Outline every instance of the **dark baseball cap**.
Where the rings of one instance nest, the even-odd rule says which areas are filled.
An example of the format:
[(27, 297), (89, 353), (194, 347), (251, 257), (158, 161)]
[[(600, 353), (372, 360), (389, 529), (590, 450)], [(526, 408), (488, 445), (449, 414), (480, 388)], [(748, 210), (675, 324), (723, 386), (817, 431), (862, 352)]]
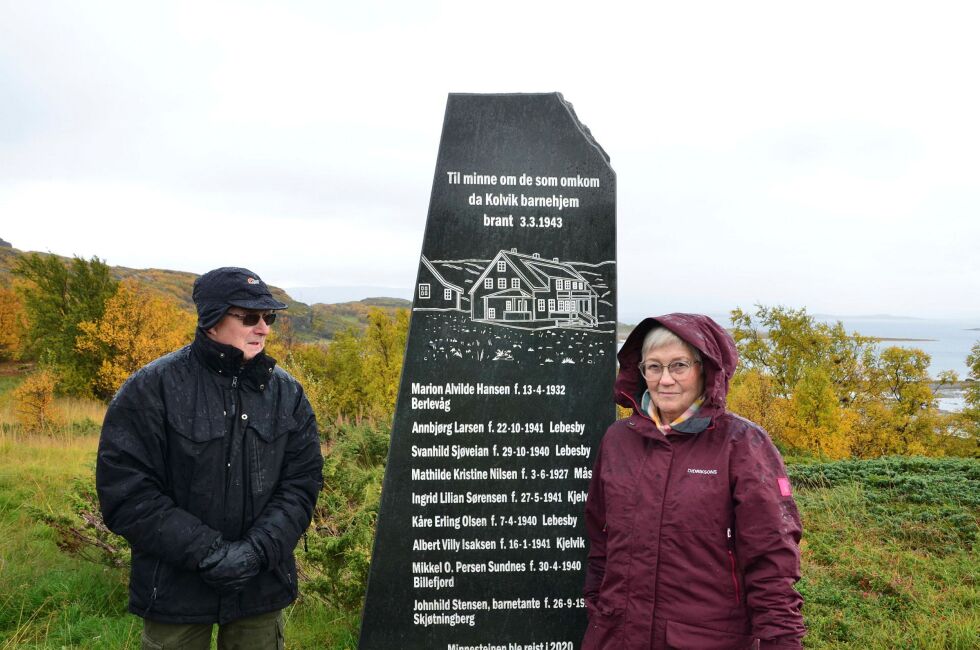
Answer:
[(214, 326), (231, 306), (259, 310), (278, 310), (287, 309), (288, 305), (275, 299), (266, 285), (258, 275), (245, 268), (233, 267), (222, 267), (208, 272), (196, 279), (194, 283), (192, 297), (197, 309), (199, 327), (206, 329)]

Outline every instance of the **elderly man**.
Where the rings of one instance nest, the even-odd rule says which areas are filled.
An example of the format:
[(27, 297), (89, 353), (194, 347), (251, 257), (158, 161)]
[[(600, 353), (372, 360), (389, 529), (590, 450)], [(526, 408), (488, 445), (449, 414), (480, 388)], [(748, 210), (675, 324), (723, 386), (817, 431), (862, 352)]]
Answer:
[(199, 317), (195, 342), (144, 366), (126, 381), (109, 406), (102, 430), (95, 476), (101, 508), (107, 527), (126, 538), (132, 547), (129, 610), (144, 619), (143, 648), (209, 648), (213, 624), (218, 623), (218, 648), (283, 648), (281, 610), (298, 596), (294, 548), (308, 526), (322, 482), (322, 459), (315, 417), (301, 386), (263, 350), (277, 311), (288, 306), (274, 298), (261, 278), (247, 269), (226, 267), (213, 270), (197, 279), (192, 293)]

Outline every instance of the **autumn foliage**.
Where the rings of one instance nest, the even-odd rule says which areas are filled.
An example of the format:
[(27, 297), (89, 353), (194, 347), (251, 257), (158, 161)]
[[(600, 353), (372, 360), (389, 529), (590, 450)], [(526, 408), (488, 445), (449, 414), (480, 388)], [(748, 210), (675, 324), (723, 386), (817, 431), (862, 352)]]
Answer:
[(967, 358), (967, 363), (969, 370), (969, 377), (970, 381), (965, 392), (966, 407), (961, 415), (961, 421), (965, 434), (976, 440), (980, 440), (980, 341), (972, 346), (971, 352)]
[(0, 287), (0, 360), (15, 360), (20, 358), (23, 350), (24, 341), (28, 325), (27, 316), (21, 297), (12, 287)]
[[(736, 308), (731, 314), (731, 325), (741, 361), (729, 394), (730, 409), (762, 425), (785, 452), (828, 459), (881, 457), (887, 455), (978, 455), (980, 420), (980, 344), (975, 346), (967, 362), (971, 369), (965, 392), (966, 407), (960, 415), (940, 413), (928, 374), (929, 356), (920, 350), (881, 346), (874, 339), (845, 331), (843, 325), (818, 322), (803, 309), (759, 306), (752, 314)], [(15, 286), (0, 289), (0, 359), (35, 360), (58, 394), (92, 395), (108, 400), (133, 371), (192, 340), (195, 318), (190, 304), (174, 299), (173, 287), (151, 286), (152, 271), (116, 281), (103, 261), (29, 254), (14, 263)], [(410, 312), (383, 303), (380, 307), (351, 302), (342, 315), (356, 324), (336, 332), (329, 341), (309, 342), (309, 331), (326, 307), (282, 315), (268, 343), (268, 352), (303, 384), (328, 441), (349, 424), (388, 422), (393, 414), (401, 373)], [(42, 391), (31, 399), (43, 408)], [(37, 428), (44, 417), (37, 416), (30, 426)]]
[(84, 321), (79, 324), (80, 334), (76, 341), (76, 350), (83, 355), (87, 355), (97, 363), (97, 371), (90, 384), (95, 395), (105, 398), (111, 397), (131, 374), (151, 361), (188, 343), (193, 339), (196, 319), (172, 300), (153, 293), (135, 280), (123, 280), (115, 294), (107, 300), (102, 317), (95, 321)]
[(92, 379), (98, 367), (94, 359), (77, 353), (75, 346), (80, 323), (101, 318), (108, 298), (116, 292), (118, 284), (112, 277), (108, 266), (96, 257), (86, 260), (77, 257), (67, 262), (55, 256), (31, 253), (18, 258), (11, 271), (19, 279), (16, 289), (22, 301), (27, 317), (27, 332), (22, 353), (37, 361), (54, 372), (58, 391), (65, 394), (85, 395), (90, 393)]
[(32, 433), (46, 433), (52, 430), (56, 422), (54, 406), (54, 399), (55, 377), (49, 370), (41, 369), (28, 376), (14, 391), (13, 395), (16, 405), (16, 417), (23, 430)]
[(372, 307), (368, 313), (366, 329), (361, 330), (351, 327), (341, 332), (328, 344), (284, 344), (285, 336), (277, 331), (274, 339), (268, 346), (268, 352), (278, 359), (284, 368), (296, 377), (304, 387), (318, 418), (321, 428), (329, 431), (347, 422), (386, 421), (393, 415), (401, 373), (409, 323), (409, 310), (392, 311)]
[(741, 359), (728, 400), (730, 409), (762, 425), (785, 451), (827, 459), (870, 458), (891, 455), (959, 455), (976, 453), (976, 435), (966, 436), (954, 417), (939, 413), (928, 373), (930, 357), (921, 350), (896, 347), (879, 348), (875, 340), (856, 333), (847, 334), (840, 322), (832, 325), (818, 322), (803, 309), (759, 306), (753, 316), (739, 309), (732, 311), (732, 330)]

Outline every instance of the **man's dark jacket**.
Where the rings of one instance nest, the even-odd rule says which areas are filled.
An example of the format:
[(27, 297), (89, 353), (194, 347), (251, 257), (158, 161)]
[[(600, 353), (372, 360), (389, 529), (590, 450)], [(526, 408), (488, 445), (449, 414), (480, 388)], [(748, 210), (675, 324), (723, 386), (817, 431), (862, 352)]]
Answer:
[[(193, 344), (154, 361), (132, 375), (111, 402), (104, 421), (97, 462), (96, 481), (102, 514), (108, 527), (131, 544), (130, 611), (145, 618), (168, 623), (222, 623), (279, 609), (296, 599), (297, 581), (293, 549), (309, 524), (322, 481), (322, 459), (315, 417), (299, 383), (262, 352), (243, 366), (241, 350), (209, 340), (200, 330)], [(200, 579), (197, 567), (219, 537), (229, 541), (248, 538), (265, 558), (259, 574), (237, 593), (222, 596)]]

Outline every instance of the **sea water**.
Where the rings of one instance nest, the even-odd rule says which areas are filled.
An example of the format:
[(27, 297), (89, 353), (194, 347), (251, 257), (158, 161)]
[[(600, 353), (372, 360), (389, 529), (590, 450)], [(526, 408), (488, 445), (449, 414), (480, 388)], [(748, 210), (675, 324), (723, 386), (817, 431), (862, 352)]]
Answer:
[(898, 346), (905, 348), (917, 348), (929, 354), (931, 359), (929, 374), (935, 379), (943, 370), (953, 370), (962, 381), (970, 374), (965, 361), (973, 345), (980, 341), (980, 321), (960, 320), (905, 318), (890, 317), (884, 318), (826, 317), (818, 315), (817, 320), (829, 323), (841, 321), (848, 332), (871, 337), (896, 340), (884, 340), (879, 343), (879, 347)]
[[(886, 317), (842, 317), (816, 316), (819, 321), (830, 323), (841, 321), (848, 332), (878, 338), (895, 340), (883, 340), (878, 343), (879, 348), (895, 346), (920, 349), (930, 356), (929, 376), (935, 379), (942, 371), (953, 370), (961, 381), (966, 379), (969, 375), (966, 359), (973, 345), (980, 342), (980, 320), (938, 319)], [(962, 391), (944, 388), (937, 393), (939, 409), (950, 412), (962, 410), (965, 406)]]

